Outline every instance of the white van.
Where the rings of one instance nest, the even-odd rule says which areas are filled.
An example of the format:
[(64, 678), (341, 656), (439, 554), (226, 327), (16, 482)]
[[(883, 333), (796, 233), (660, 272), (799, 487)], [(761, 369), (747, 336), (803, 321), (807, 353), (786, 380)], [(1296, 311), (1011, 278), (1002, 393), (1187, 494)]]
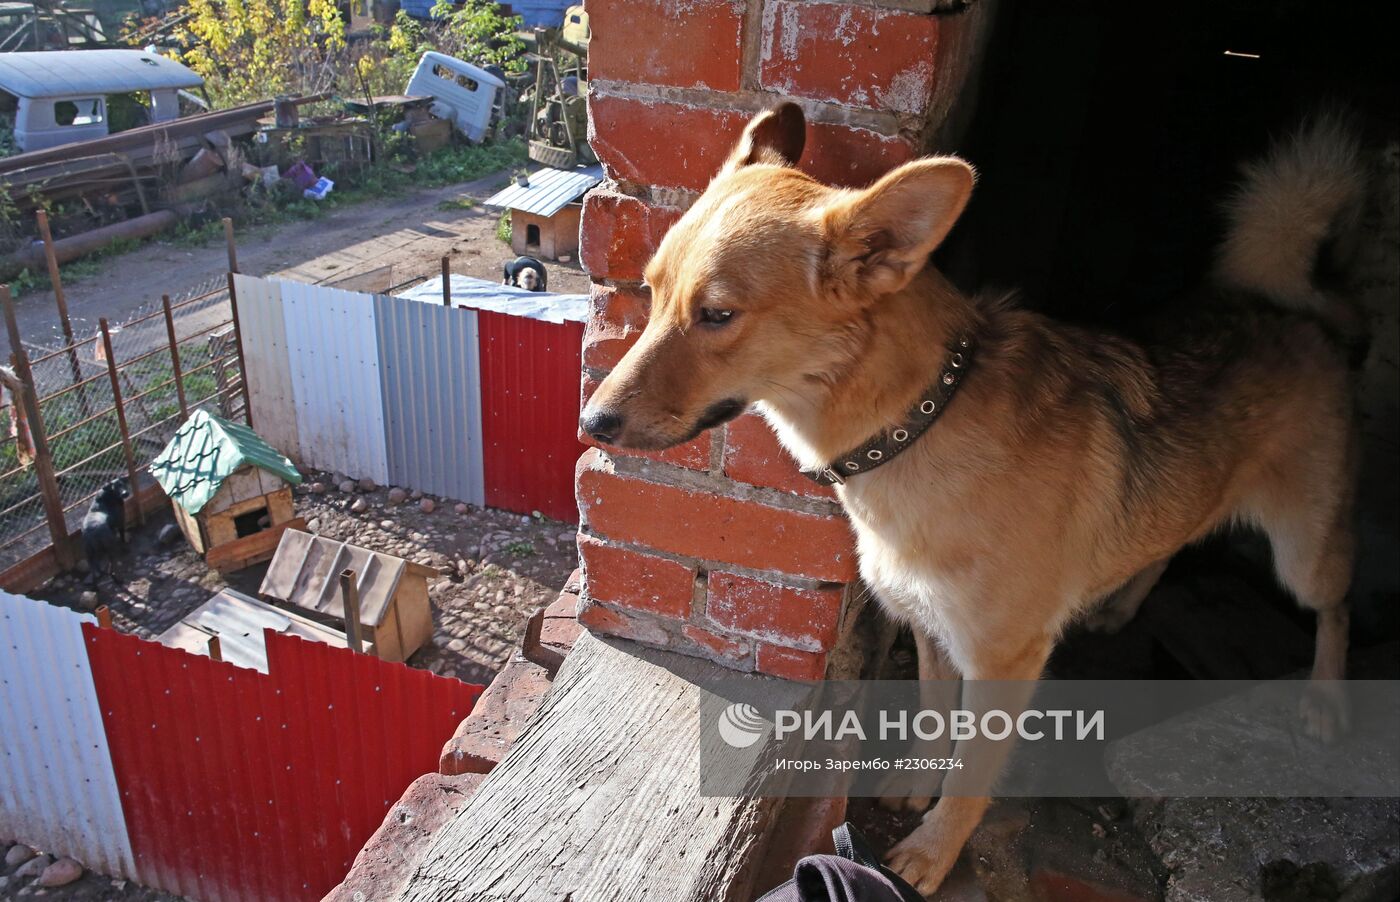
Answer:
[(172, 120), (180, 117), (180, 92), (203, 88), (203, 79), (187, 67), (160, 55), (139, 50), (103, 49), (0, 53), (0, 114), (14, 117), (14, 141), (19, 151), (32, 151), (92, 139), (127, 128)]
[(496, 96), (506, 86), (502, 80), (488, 71), (445, 54), (430, 51), (425, 53), (410, 79), (405, 93), (410, 96), (430, 96), (435, 100), (430, 109), (434, 116), (453, 121), (457, 128), (473, 142), (481, 142), (490, 124)]

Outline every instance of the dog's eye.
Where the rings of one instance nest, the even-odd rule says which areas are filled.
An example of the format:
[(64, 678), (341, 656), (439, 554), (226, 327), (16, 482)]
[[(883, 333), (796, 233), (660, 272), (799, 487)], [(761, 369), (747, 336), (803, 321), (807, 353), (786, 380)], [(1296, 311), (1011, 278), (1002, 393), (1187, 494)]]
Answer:
[(717, 308), (703, 307), (699, 311), (699, 322), (710, 325), (723, 325), (731, 321), (735, 311)]

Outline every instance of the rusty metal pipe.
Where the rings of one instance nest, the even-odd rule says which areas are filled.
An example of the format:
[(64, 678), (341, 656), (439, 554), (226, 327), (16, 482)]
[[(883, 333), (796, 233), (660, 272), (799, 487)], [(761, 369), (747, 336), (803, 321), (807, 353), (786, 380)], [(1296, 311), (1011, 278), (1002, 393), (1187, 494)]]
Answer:
[[(141, 239), (169, 228), (181, 219), (175, 210), (161, 210), (54, 241), (52, 245), (56, 263), (66, 263), (103, 248), (119, 239)], [(36, 243), (13, 254), (0, 263), (0, 272), (45, 266), (46, 261), (44, 244)]]

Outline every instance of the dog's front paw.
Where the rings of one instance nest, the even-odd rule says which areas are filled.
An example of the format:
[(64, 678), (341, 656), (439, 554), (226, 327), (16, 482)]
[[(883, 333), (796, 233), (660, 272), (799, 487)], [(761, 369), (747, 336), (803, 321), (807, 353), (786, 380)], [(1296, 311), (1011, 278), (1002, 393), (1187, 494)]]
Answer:
[(956, 861), (958, 849), (950, 849), (935, 840), (935, 831), (927, 820), (892, 848), (886, 855), (886, 863), (905, 880), (926, 896), (935, 893)]
[(1304, 731), (1307, 735), (1324, 743), (1330, 743), (1349, 730), (1350, 722), (1350, 710), (1344, 682), (1337, 680), (1310, 680), (1304, 689), (1298, 705)]

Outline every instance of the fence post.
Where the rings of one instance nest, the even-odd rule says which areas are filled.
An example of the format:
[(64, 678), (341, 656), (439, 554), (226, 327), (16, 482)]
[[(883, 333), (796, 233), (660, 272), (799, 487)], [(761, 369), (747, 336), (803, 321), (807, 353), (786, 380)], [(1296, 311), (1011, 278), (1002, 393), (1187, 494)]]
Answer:
[(32, 439), (34, 464), (51, 539), (59, 566), (67, 570), (76, 563), (77, 556), (70, 540), (62, 501), (48, 445), (45, 427), (27, 355), (23, 347), (9, 286), (0, 283), (0, 305), (3, 305), (6, 324), (15, 362), (16, 374), (21, 381), (20, 399), (26, 412)]
[(162, 296), (162, 301), (171, 356), (172, 369), (177, 391), (178, 402), (181, 414), (182, 423), (188, 419), (189, 413), (183, 379), (182, 368), (169, 294)]
[(248, 378), (248, 374), (244, 352), (242, 332), (238, 309), (235, 286), (234, 271), (229, 271), (227, 278), (227, 288), (230, 300), (231, 310), (235, 336), (235, 343), (239, 366), (239, 375), (245, 407), (245, 423), (250, 429), (255, 428), (252, 415)]
[(230, 273), (239, 273), (234, 235), (233, 223), (231, 217), (224, 217), (222, 221), (225, 235), (228, 261), (228, 267)]
[(118, 423), (122, 448), (126, 460), (131, 498), (135, 500), (135, 504), (138, 523), (144, 523), (144, 514), (139, 497), (138, 473), (125, 414), (118, 370), (112, 346), (108, 322), (106, 318), (100, 318), (99, 323)]
[(442, 296), (444, 306), (450, 308), (451, 304), (450, 265), (448, 256), (443, 256), (441, 260)]
[[(68, 349), (68, 353), (74, 384), (82, 381), (81, 368), (75, 345), (74, 336), (63, 287), (47, 212), (40, 208), (36, 213), (36, 218), (39, 234), (44, 247), (46, 261), (62, 330)], [(85, 388), (79, 387), (79, 398), (85, 416), (90, 416)]]
[(356, 653), (363, 653), (363, 649), (360, 616), (360, 605), (355, 570), (346, 568), (340, 575), (340, 581), (348, 646)]
[(208, 650), (210, 659), (216, 662), (223, 662), (221, 647), (221, 641), (219, 636), (216, 634), (209, 637), (208, 644)]

